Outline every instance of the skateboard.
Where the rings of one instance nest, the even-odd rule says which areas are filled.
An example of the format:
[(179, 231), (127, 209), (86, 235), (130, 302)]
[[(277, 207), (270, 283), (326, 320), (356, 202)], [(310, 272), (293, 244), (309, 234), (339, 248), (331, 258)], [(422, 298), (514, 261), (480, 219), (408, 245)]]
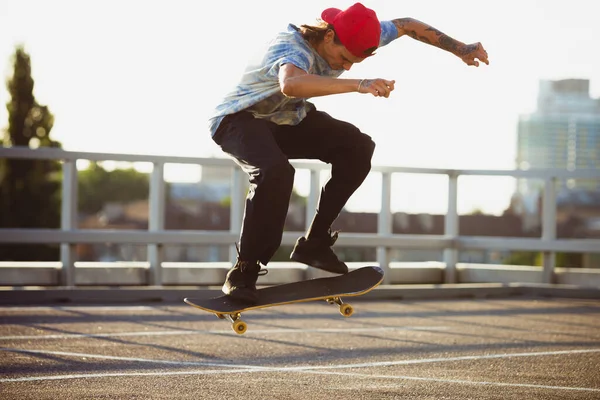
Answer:
[(236, 300), (227, 295), (210, 298), (185, 298), (184, 302), (192, 306), (214, 314), (220, 319), (228, 319), (231, 323), (232, 329), (238, 334), (245, 334), (248, 325), (241, 319), (241, 313), (246, 311), (288, 304), (311, 301), (324, 300), (331, 304), (338, 304), (340, 313), (345, 317), (350, 317), (354, 311), (352, 306), (343, 302), (341, 298), (362, 295), (372, 290), (382, 282), (384, 274), (382, 268), (370, 266), (354, 270), (346, 274), (332, 277), (320, 278), (279, 285), (265, 287), (258, 289), (258, 302), (251, 304)]

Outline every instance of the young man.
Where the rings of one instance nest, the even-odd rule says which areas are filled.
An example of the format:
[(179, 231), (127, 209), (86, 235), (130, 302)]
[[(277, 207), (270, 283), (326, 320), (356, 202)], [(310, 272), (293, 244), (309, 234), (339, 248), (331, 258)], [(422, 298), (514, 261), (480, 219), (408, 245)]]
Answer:
[(347, 266), (339, 260), (331, 248), (337, 238), (337, 232), (332, 234), (330, 227), (350, 197), (369, 173), (375, 145), (371, 138), (349, 123), (337, 120), (315, 108), (307, 98), (352, 92), (387, 98), (394, 89), (394, 81), (385, 79), (337, 79), (343, 72), (373, 55), (375, 50), (405, 35), (455, 54), (468, 65), (479, 66), (478, 60), (488, 64), (487, 54), (480, 43), (466, 44), (455, 40), (426, 24), (411, 18), (404, 18), (380, 22), (374, 11), (357, 3), (343, 11), (331, 7), (322, 12), (320, 23), (315, 26), (303, 25), (299, 28), (289, 24), (288, 30), (277, 35), (258, 64), (249, 66), (235, 90), (225, 97), (210, 120), (209, 125), (213, 139), (225, 152), (232, 156), (249, 177), (250, 187), (246, 202), (237, 263), (228, 273), (222, 291), (237, 299), (252, 302), (257, 300), (256, 282), (261, 271), (261, 264), (266, 265), (280, 245), (294, 180), (294, 168), (289, 164), (289, 159), (317, 159), (331, 164), (331, 178), (322, 188), (316, 213), (306, 236), (298, 239), (290, 258), (313, 267), (340, 274), (348, 272)]

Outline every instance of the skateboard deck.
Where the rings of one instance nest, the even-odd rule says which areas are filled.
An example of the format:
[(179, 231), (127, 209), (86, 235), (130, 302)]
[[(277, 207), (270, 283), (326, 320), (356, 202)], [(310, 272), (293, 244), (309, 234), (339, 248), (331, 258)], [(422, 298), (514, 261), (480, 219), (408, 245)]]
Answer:
[(245, 333), (247, 329), (247, 324), (241, 320), (241, 313), (250, 310), (308, 301), (325, 300), (329, 303), (339, 305), (340, 313), (347, 318), (353, 314), (353, 307), (341, 301), (341, 297), (349, 297), (363, 295), (378, 286), (383, 280), (384, 274), (382, 268), (370, 266), (354, 270), (346, 274), (332, 277), (320, 278), (279, 285), (270, 286), (258, 289), (258, 302), (252, 304), (233, 299), (227, 295), (210, 298), (185, 298), (184, 302), (192, 306), (214, 314), (221, 319), (228, 319), (232, 324), (232, 329), (239, 334)]

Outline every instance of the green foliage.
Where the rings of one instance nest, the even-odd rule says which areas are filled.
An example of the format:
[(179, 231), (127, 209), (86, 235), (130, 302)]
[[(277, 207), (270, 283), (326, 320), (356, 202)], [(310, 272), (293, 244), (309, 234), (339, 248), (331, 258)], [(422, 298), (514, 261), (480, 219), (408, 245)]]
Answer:
[(581, 268), (583, 265), (583, 253), (556, 253), (556, 267), (561, 268)]
[(100, 211), (107, 202), (114, 202), (125, 203), (137, 200), (147, 199), (149, 195), (149, 178), (147, 174), (141, 173), (132, 168), (130, 169), (116, 169), (109, 172), (96, 163), (92, 163), (88, 169), (79, 172), (78, 183), (79, 211), (86, 214), (94, 214)]
[[(290, 198), (290, 204), (298, 204), (306, 206), (307, 202), (307, 197), (302, 196), (298, 193), (297, 192), (295, 188), (292, 191)], [(225, 207), (230, 207), (231, 203), (231, 198), (232, 197), (228, 196), (221, 200), (220, 204)]]
[(542, 255), (535, 252), (528, 252), (518, 251), (516, 252), (511, 252), (510, 255), (502, 262), (506, 265), (512, 265), (535, 266), (541, 266), (541, 259), (540, 256)]
[[(61, 166), (59, 162), (46, 160), (34, 160), (0, 159), (0, 166), (0, 228), (58, 228), (60, 219)], [(33, 92), (34, 81), (31, 75), (31, 64), (29, 56), (22, 47), (18, 47), (13, 58), (13, 76), (7, 81), (6, 85), (11, 97), (6, 106), (8, 111), (8, 127), (3, 138), (3, 145), (8, 147), (17, 146), (36, 148), (41, 146), (46, 147), (60, 147), (60, 143), (51, 140), (50, 133), (55, 119), (47, 107), (36, 102)], [(5, 246), (0, 248), (0, 259), (33, 261), (38, 260), (58, 260), (58, 248), (41, 245), (39, 246)]]
[(226, 208), (231, 206), (231, 197), (229, 196), (227, 196), (220, 201), (220, 205)]
[[(512, 252), (509, 257), (506, 258), (503, 263), (507, 265), (543, 266), (543, 254), (540, 252)], [(583, 254), (579, 253), (556, 253), (556, 259), (555, 266), (558, 268), (578, 268), (583, 266)]]
[(485, 215), (485, 214), (480, 208), (476, 208), (472, 210), (469, 214), (470, 215)]

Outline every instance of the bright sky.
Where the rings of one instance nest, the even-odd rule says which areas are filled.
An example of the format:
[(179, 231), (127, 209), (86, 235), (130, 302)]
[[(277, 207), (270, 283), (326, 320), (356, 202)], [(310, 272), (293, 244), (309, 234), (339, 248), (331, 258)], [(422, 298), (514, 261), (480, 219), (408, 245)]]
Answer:
[[(355, 1), (319, 1), (285, 2), (274, 0), (205, 2), (196, 0), (0, 0), (0, 61), (6, 78), (12, 73), (11, 57), (17, 44), (22, 44), (31, 56), (36, 100), (49, 107), (56, 119), (52, 135), (66, 150), (215, 157), (224, 157), (205, 129), (209, 112), (222, 95), (235, 84), (249, 56), (289, 23), (312, 23), (325, 7), (346, 8)], [(517, 115), (534, 111), (539, 79), (590, 78), (593, 97), (600, 97), (600, 57), (597, 28), (600, 4), (597, 0), (514, 0), (498, 2), (475, 0), (384, 1), (366, 0), (362, 3), (375, 10), (381, 20), (410, 16), (425, 22), (466, 43), (481, 41), (489, 54), (491, 66), (468, 67), (453, 55), (405, 37), (378, 51), (378, 55), (356, 66), (342, 77), (396, 79), (396, 90), (389, 99), (353, 94), (313, 99), (318, 108), (354, 124), (373, 137), (378, 145), (373, 164), (440, 168), (513, 169), (515, 165)], [(394, 180), (392, 204), (395, 211), (444, 213), (446, 202), (446, 181), (443, 177), (401, 176)], [(463, 178), (459, 186), (459, 210), (466, 213), (476, 208), (499, 214), (507, 207), (515, 182), (508, 178)], [(370, 177), (348, 203), (348, 209), (377, 211), (379, 203), (377, 176)], [(195, 179), (195, 175), (173, 168), (167, 178)], [(305, 195), (305, 174), (298, 174), (297, 189)], [(4, 106), (0, 110), (0, 127), (7, 127), (7, 114)], [(0, 104), (8, 102), (8, 92), (0, 89)]]

